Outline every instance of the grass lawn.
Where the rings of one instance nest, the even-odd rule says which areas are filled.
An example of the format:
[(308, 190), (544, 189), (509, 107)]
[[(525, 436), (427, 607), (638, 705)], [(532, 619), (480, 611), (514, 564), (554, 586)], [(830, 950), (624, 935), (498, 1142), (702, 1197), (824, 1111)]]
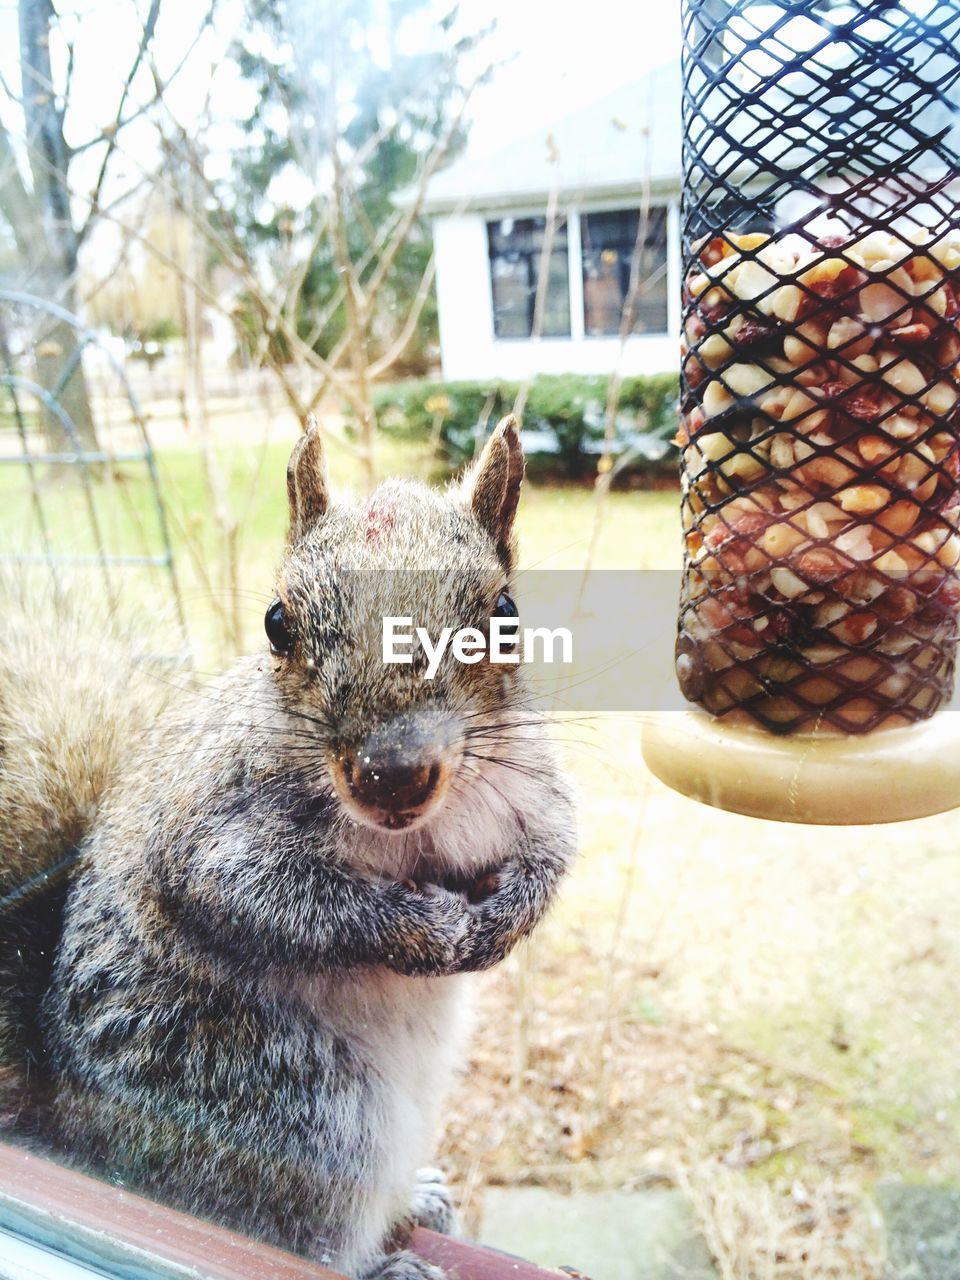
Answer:
[[(531, 1181), (561, 1186), (638, 1186), (665, 1180), (688, 1186), (728, 1277), (879, 1277), (882, 1246), (862, 1195), (879, 1176), (960, 1183), (960, 1025), (953, 996), (960, 963), (960, 877), (957, 873), (958, 817), (951, 815), (884, 828), (806, 829), (756, 821), (704, 808), (665, 790), (644, 768), (638, 747), (642, 717), (622, 714), (558, 722), (556, 734), (579, 791), (582, 854), (560, 905), (533, 943), (480, 983), (480, 1015), (470, 1066), (457, 1091), (443, 1149), (471, 1210), (489, 1182)], [(230, 503), (243, 522), (237, 542), (238, 610), (247, 643), (256, 644), (284, 531), (283, 479), (288, 441), (220, 449)], [(158, 459), (190, 623), (212, 666), (223, 640), (218, 540), (196, 450), (169, 448)], [(677, 567), (679, 542), (676, 493), (612, 493), (605, 507), (592, 563), (601, 568)], [(596, 504), (591, 491), (530, 485), (519, 516), (524, 565), (576, 569), (586, 564)], [(156, 546), (147, 484), (129, 467), (122, 479), (102, 485), (96, 506), (111, 548)], [(22, 546), (29, 505), (9, 467), (0, 472), (0, 547)], [(83, 494), (44, 492), (57, 544), (83, 548)], [(422, 472), (422, 454), (397, 445), (384, 448), (384, 470)], [(356, 480), (353, 464), (333, 457), (335, 479)]]
[[(286, 511), (285, 474), (290, 438), (269, 441), (247, 440), (235, 447), (218, 446), (216, 456), (231, 517), (238, 524), (234, 588), (198, 449), (179, 447), (158, 449), (157, 464), (167, 510), (174, 553), (192, 637), (206, 664), (226, 658), (233, 645), (218, 624), (218, 616), (235, 607), (242, 630), (241, 648), (260, 642), (262, 613), (272, 594), (275, 571), (285, 536)], [(607, 497), (592, 560), (595, 566), (610, 569), (665, 568), (680, 565), (680, 546), (676, 495), (668, 491), (637, 495), (615, 491)], [(597, 503), (590, 489), (547, 487), (528, 483), (518, 522), (523, 568), (580, 569), (587, 564)], [(159, 554), (163, 546), (148, 474), (142, 464), (126, 463), (96, 486), (95, 512), (106, 551), (112, 554)], [(91, 526), (87, 495), (80, 485), (53, 484), (41, 475), (41, 500), (52, 545), (60, 553), (95, 555), (97, 544)], [(5, 550), (40, 549), (39, 526), (21, 467), (0, 467), (0, 546)], [(384, 438), (379, 463), (382, 474), (426, 475), (427, 467), (422, 447)], [(330, 465), (334, 484), (359, 489), (360, 467), (350, 455), (331, 449)], [(126, 577), (133, 592), (163, 598), (169, 588), (165, 574), (151, 573)]]

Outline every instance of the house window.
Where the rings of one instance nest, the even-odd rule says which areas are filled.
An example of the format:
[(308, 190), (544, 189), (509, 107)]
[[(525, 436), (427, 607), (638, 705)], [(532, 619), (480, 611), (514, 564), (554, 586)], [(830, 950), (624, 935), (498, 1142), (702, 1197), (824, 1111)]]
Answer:
[[(529, 338), (533, 332), (535, 302), (546, 224), (544, 216), (524, 218), (506, 218), (487, 223), (493, 301), (494, 333), (497, 338)], [(549, 262), (541, 332), (544, 337), (570, 336), (570, 305), (566, 220), (559, 220), (555, 228)]]
[[(619, 334), (623, 309), (629, 291), (631, 262), (640, 228), (641, 211), (635, 209), (584, 214), (581, 219), (584, 306), (584, 328), (587, 337)], [(668, 328), (667, 229), (666, 208), (654, 207), (647, 212), (643, 251), (640, 263), (640, 282), (633, 333), (666, 333)]]

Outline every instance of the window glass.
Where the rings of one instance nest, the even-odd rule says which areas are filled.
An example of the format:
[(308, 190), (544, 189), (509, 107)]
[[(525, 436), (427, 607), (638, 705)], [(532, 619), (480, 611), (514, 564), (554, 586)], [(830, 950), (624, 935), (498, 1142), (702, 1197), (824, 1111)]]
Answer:
[[(307, 1280), (307, 1261), (278, 1266), (261, 1251), (278, 1246), (357, 1280), (444, 1280), (393, 1250), (413, 1222), (460, 1233), (499, 1251), (474, 1263), (419, 1235), (448, 1280), (516, 1280), (516, 1258), (609, 1280), (652, 1274), (738, 1280), (960, 1280), (959, 811), (882, 826), (882, 806), (932, 794), (960, 804), (960, 714), (899, 731), (913, 756), (857, 804), (834, 766), (838, 718), (922, 712), (953, 677), (960, 617), (960, 0), (689, 0), (551, 8), (529, 0), (0, 0), (0, 1280), (141, 1276), (178, 1272)], [(758, 712), (779, 731), (804, 699), (800, 734), (749, 733), (748, 780), (783, 823), (698, 804), (687, 791), (726, 801), (722, 772)], [(845, 826), (800, 826), (807, 778), (845, 800)], [(229, 1270), (208, 1219), (238, 1234)], [(795, 751), (794, 765), (764, 788), (760, 770)], [(927, 729), (946, 744), (922, 773)], [(894, 752), (879, 729), (859, 752)], [(473, 1039), (462, 1001), (476, 978)]]
[[(581, 224), (585, 335), (590, 336), (615, 335), (619, 333), (624, 307), (630, 291), (631, 266), (640, 230), (641, 210), (627, 209), (583, 214)], [(633, 333), (665, 333), (668, 327), (666, 209), (655, 207), (648, 210), (645, 217), (645, 232), (638, 265), (639, 278)]]
[[(533, 335), (537, 288), (544, 248), (546, 221), (544, 217), (509, 218), (487, 222), (488, 233), (495, 336), (499, 338), (527, 338)], [(545, 337), (570, 336), (570, 304), (566, 220), (560, 220), (555, 228), (547, 269), (547, 284), (540, 334)]]

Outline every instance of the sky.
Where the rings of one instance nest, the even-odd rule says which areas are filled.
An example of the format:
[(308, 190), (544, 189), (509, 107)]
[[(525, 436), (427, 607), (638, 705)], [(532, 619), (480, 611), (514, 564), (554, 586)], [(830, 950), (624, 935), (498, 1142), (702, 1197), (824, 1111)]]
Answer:
[(497, 18), (497, 29), (490, 45), (495, 57), (510, 61), (498, 71), (495, 84), (479, 93), (474, 110), (473, 146), (487, 148), (519, 131), (528, 133), (622, 85), (641, 77), (646, 70), (680, 55), (679, 0), (591, 0), (586, 4), (549, 4), (541, 0), (466, 0), (460, 7), (466, 24), (479, 26), (492, 15)]
[[(517, 134), (549, 129), (551, 122), (680, 54), (680, 0), (591, 0), (587, 3), (563, 5), (545, 0), (459, 0), (461, 30), (476, 31), (494, 22), (496, 28), (484, 46), (484, 58), (498, 63), (494, 83), (476, 93), (472, 111), (471, 147), (487, 151)], [(111, 119), (117, 95), (140, 33), (136, 9), (145, 10), (148, 0), (55, 0), (65, 19), (67, 31), (79, 34), (68, 142), (83, 142)], [(249, 104), (248, 92), (222, 54), (244, 22), (244, 0), (218, 0), (216, 29), (206, 33), (168, 96), (176, 116), (187, 126), (199, 116), (213, 77), (215, 113), (221, 117), (220, 141), (226, 147), (233, 137), (227, 121), (244, 113)], [(163, 0), (154, 48), (163, 74), (178, 64), (194, 35), (209, 0)], [(11, 87), (17, 84), (17, 0), (0, 0), (0, 75)], [(124, 135), (125, 166), (135, 174), (138, 160), (147, 160), (151, 155), (152, 127), (145, 125)], [(323, 9), (323, 0), (288, 0), (305, 24)], [(904, 6), (920, 13), (932, 7), (934, 0), (904, 0)], [(19, 133), (0, 89), (0, 116)], [(144, 72), (132, 95), (150, 92), (150, 79)], [(444, 13), (456, 0), (434, 0), (437, 14)], [(805, 34), (794, 23), (789, 32), (802, 48)], [(98, 158), (89, 156), (91, 179)], [(124, 164), (119, 165), (117, 181), (122, 180)]]
[[(493, 83), (477, 92), (471, 112), (471, 148), (488, 151), (517, 134), (549, 129), (552, 120), (643, 74), (645, 70), (679, 54), (679, 0), (590, 0), (589, 5), (562, 6), (542, 0), (460, 0), (460, 19), (463, 30), (479, 30), (495, 19), (496, 27), (484, 46), (484, 58), (498, 64)], [(82, 144), (110, 121), (139, 36), (135, 5), (145, 9), (144, 0), (59, 0), (67, 31), (77, 37), (74, 84), (67, 130), (69, 143)], [(212, 79), (214, 115), (220, 119), (212, 143), (227, 148), (236, 135), (230, 120), (243, 114), (249, 105), (248, 92), (222, 54), (243, 22), (244, 0), (220, 0), (216, 30), (206, 32), (170, 91), (168, 99), (176, 117), (188, 127), (201, 114)], [(154, 49), (162, 73), (166, 75), (179, 63), (195, 35), (205, 6), (202, 0), (163, 0)], [(143, 122), (124, 131), (107, 198), (135, 179), (156, 156), (153, 126)], [(0, 76), (16, 91), (18, 38), (16, 0), (0, 0)], [(95, 148), (79, 161), (78, 188), (92, 185), (99, 160)], [(14, 134), (21, 132), (17, 114), (0, 92), (0, 115)], [(146, 72), (133, 87), (131, 102), (151, 90)], [(315, 0), (302, 0), (307, 16)], [(438, 13), (447, 7), (438, 0)]]

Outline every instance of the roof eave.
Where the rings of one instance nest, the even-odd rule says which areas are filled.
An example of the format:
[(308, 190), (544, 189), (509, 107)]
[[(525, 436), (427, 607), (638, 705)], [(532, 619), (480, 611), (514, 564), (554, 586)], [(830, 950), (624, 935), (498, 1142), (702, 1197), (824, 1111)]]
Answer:
[[(422, 211), (426, 216), (440, 216), (452, 214), (498, 212), (514, 209), (546, 206), (550, 193), (546, 188), (538, 187), (522, 190), (473, 196), (438, 196), (424, 200)], [(651, 196), (673, 196), (679, 193), (682, 177), (678, 174), (661, 175), (646, 182), (642, 180), (594, 185), (581, 184), (561, 186), (558, 192), (560, 202), (567, 205), (628, 199), (640, 199), (647, 188)]]

